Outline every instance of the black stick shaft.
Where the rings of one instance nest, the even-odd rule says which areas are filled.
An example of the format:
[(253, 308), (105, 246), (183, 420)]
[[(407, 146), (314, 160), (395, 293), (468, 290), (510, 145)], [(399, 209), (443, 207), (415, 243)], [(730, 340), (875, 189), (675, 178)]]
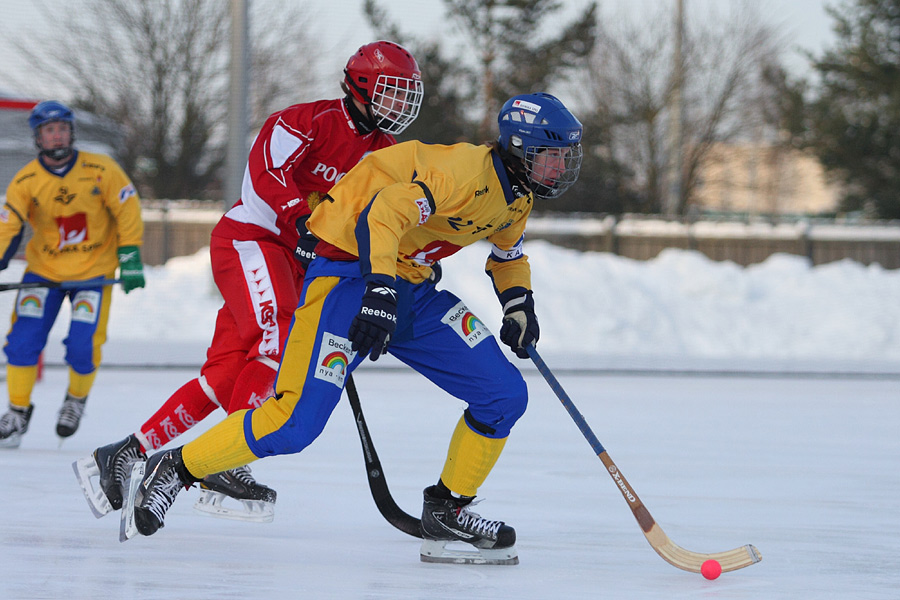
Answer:
[(348, 375), (346, 383), (346, 390), (356, 424), (366, 464), (368, 484), (377, 508), (384, 518), (393, 526), (399, 530), (413, 537), (421, 538), (420, 525), (420, 520), (404, 512), (395, 502), (388, 487), (381, 464), (370, 435), (361, 407), (357, 390), (352, 375)]

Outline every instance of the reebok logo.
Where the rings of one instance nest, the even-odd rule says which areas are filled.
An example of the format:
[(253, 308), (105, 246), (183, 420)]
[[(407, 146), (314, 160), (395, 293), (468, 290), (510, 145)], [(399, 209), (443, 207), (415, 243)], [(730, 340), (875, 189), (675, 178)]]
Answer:
[(135, 260), (137, 258), (137, 254), (136, 250), (131, 252), (123, 253), (119, 255), (119, 262), (127, 262)]
[(488, 193), (490, 187), (486, 186), (482, 189), (478, 190), (476, 190), (474, 195), (476, 198)]
[(387, 296), (396, 302), (397, 298), (396, 290), (390, 287), (386, 286), (378, 286), (380, 287), (375, 287), (370, 290), (373, 293), (378, 294), (383, 296)]
[(372, 309), (368, 307), (363, 306), (360, 310), (361, 313), (367, 315), (379, 318), (386, 319), (396, 324), (396, 315), (380, 309)]

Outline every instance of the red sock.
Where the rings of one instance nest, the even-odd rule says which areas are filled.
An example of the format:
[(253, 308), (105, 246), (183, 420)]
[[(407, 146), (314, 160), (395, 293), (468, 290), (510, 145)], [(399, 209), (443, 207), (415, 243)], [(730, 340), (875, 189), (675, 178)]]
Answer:
[(250, 360), (245, 366), (237, 378), (227, 411), (230, 414), (238, 410), (256, 408), (274, 394), (274, 386), (277, 364), (273, 361)]
[(137, 435), (142, 444), (144, 451), (160, 448), (192, 427), (214, 411), (218, 407), (207, 395), (198, 379), (194, 379), (177, 390), (152, 417), (145, 422)]

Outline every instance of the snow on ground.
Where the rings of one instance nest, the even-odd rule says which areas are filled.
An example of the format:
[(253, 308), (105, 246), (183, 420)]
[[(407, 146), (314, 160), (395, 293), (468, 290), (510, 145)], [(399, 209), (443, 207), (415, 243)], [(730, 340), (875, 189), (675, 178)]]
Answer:
[[(763, 263), (744, 268), (730, 262), (715, 262), (696, 252), (671, 249), (652, 260), (642, 262), (602, 253), (582, 253), (537, 241), (528, 243), (536, 305), (542, 331), (539, 347), (544, 354), (562, 356), (568, 365), (601, 369), (677, 369), (688, 368), (787, 371), (807, 370), (900, 372), (900, 270), (888, 270), (847, 260), (813, 267), (802, 257), (777, 253)], [(127, 354), (136, 341), (155, 347), (173, 363), (197, 365), (203, 360), (221, 302), (211, 278), (207, 251), (172, 260), (163, 267), (147, 267), (148, 288), (126, 295), (116, 288), (106, 354), (107, 364), (143, 362), (148, 353)], [(497, 331), (502, 313), (483, 267), (490, 246), (479, 242), (444, 261), (444, 287), (458, 294), (491, 330)], [(67, 319), (59, 319), (47, 349), (48, 362), (61, 362), (60, 340), (64, 339)], [(0, 315), (8, 314), (16, 295), (12, 291), (0, 295)], [(24, 266), (18, 261), (5, 273), (4, 280), (16, 280)]]

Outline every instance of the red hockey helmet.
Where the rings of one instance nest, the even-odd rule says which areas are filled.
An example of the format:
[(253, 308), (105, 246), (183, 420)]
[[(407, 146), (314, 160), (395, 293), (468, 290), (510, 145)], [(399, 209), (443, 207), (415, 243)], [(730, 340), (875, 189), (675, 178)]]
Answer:
[(387, 41), (378, 41), (363, 46), (349, 59), (344, 71), (346, 87), (353, 98), (366, 105), (378, 128), (387, 133), (398, 134), (407, 128), (417, 117), (423, 98), (423, 89), (420, 70), (413, 56), (405, 49), (397, 44)]

